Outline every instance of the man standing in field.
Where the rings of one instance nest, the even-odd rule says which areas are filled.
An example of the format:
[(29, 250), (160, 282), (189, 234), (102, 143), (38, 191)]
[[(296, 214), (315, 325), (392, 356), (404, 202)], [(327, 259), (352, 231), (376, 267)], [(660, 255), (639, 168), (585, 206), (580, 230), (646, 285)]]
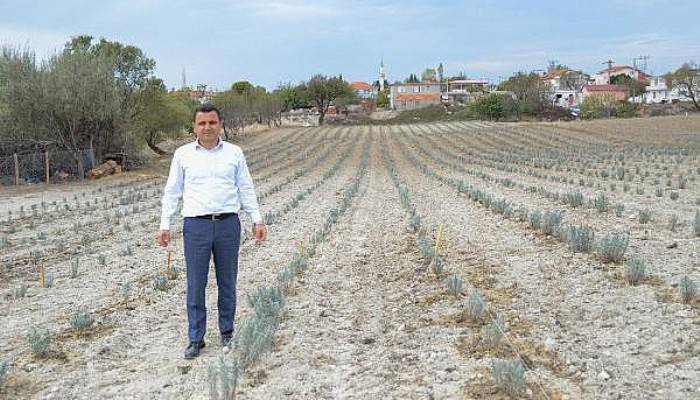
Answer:
[(183, 232), (187, 277), (187, 307), (189, 344), (184, 353), (186, 359), (196, 358), (204, 346), (204, 338), (206, 327), (206, 309), (205, 296), (210, 260), (213, 253), (218, 291), (218, 322), (222, 347), (228, 347), (232, 339), (236, 302), (236, 288), (240, 231), (239, 210), (245, 211), (253, 223), (253, 234), (258, 244), (266, 238), (266, 228), (260, 215), (254, 185), (243, 154), (240, 147), (222, 140), (220, 134), (223, 126), (218, 109), (210, 105), (204, 105), (197, 108), (193, 116), (193, 128), (198, 140), (178, 148), (174, 154), (162, 199), (162, 216), (157, 241), (162, 246), (168, 246), (170, 239), (170, 225), (181, 197), (183, 201), (182, 214), (184, 218)]

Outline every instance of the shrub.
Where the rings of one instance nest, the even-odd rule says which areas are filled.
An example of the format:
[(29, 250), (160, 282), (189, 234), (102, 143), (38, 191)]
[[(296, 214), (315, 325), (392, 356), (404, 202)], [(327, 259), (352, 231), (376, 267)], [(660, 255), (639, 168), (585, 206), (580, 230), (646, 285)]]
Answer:
[(626, 275), (628, 283), (632, 285), (637, 285), (644, 279), (645, 275), (645, 264), (644, 260), (640, 257), (635, 255), (630, 257), (626, 264)]
[(77, 258), (73, 260), (72, 260), (70, 268), (70, 276), (71, 278), (75, 278), (78, 276), (79, 270), (79, 259)]
[(560, 211), (547, 211), (544, 216), (544, 222), (541, 227), (543, 233), (547, 234), (552, 236), (556, 234), (560, 225), (562, 220), (562, 216)]
[(599, 244), (598, 253), (604, 263), (619, 263), (623, 261), (626, 250), (629, 244), (629, 236), (617, 233), (612, 233), (603, 238)]
[(487, 325), (484, 328), (483, 336), (486, 343), (490, 346), (494, 346), (498, 344), (504, 335), (507, 330), (506, 322), (500, 317), (494, 319)]
[(524, 368), (522, 364), (519, 360), (512, 360), (508, 361), (502, 360), (493, 361), (491, 369), (493, 378), (496, 385), (499, 389), (511, 396), (517, 396), (521, 391), (525, 389), (526, 385), (524, 373)]
[(123, 302), (127, 305), (130, 297), (131, 287), (131, 283), (127, 281), (121, 285), (121, 289), (120, 290)]
[(697, 210), (692, 225), (694, 234), (696, 237), (700, 237), (700, 210)]
[(458, 298), (461, 293), (463, 285), (463, 280), (461, 276), (456, 273), (454, 273), (447, 278), (447, 286), (450, 293)]
[(93, 316), (84, 308), (80, 308), (73, 313), (70, 319), (70, 323), (73, 329), (77, 331), (82, 332), (89, 330), (93, 325), (95, 321)]
[(3, 361), (1, 362), (0, 363), (0, 386), (1, 388), (4, 384), (9, 373), (10, 367), (10, 363), (7, 361)]
[(528, 217), (528, 221), (531, 228), (535, 229), (539, 229), (540, 228), (542, 215), (540, 211), (538, 210), (534, 210), (529, 213)]
[(53, 273), (47, 272), (46, 272), (44, 276), (43, 287), (45, 288), (49, 288), (53, 287), (55, 280)]
[(168, 287), (167, 282), (167, 278), (160, 274), (158, 274), (153, 277), (153, 285), (156, 290), (165, 291)]
[(236, 389), (240, 375), (240, 371), (236, 363), (226, 361), (224, 355), (220, 355), (213, 363), (209, 365), (208, 372), (208, 377), (210, 392), (210, 398), (213, 400), (235, 400), (236, 394)]
[(437, 277), (441, 276), (444, 270), (444, 267), (442, 259), (438, 256), (436, 255), (434, 256), (433, 256), (430, 263), (430, 267), (432, 271)]
[(284, 303), (284, 296), (281, 290), (276, 287), (269, 287), (264, 285), (257, 288), (257, 290), (251, 294), (246, 295), (249, 304), (254, 311), (257, 318), (265, 319), (269, 319), (274, 321), (278, 321), (281, 315)]
[(595, 234), (592, 228), (585, 226), (569, 226), (566, 238), (570, 249), (574, 253), (589, 253), (593, 247)]
[(670, 199), (673, 200), (677, 200), (679, 197), (679, 193), (676, 191), (672, 191), (670, 194)]
[(652, 213), (651, 210), (647, 209), (641, 209), (643, 210), (639, 210), (639, 223), (642, 224), (646, 224), (650, 222), (652, 217)]
[(697, 284), (691, 279), (686, 275), (680, 281), (679, 288), (681, 299), (684, 303), (688, 304), (691, 303), (697, 294)]
[(499, 120), (514, 115), (518, 105), (507, 95), (501, 95), (493, 93), (489, 95), (481, 97), (471, 103), (470, 104), (470, 108), (480, 119)]
[(569, 205), (573, 208), (579, 207), (583, 205), (584, 201), (583, 195), (580, 191), (576, 191), (574, 192), (570, 192), (565, 194), (564, 199), (564, 203)]
[(13, 294), (13, 298), (17, 299), (25, 297), (28, 289), (28, 285), (24, 284), (22, 284), (14, 288)]
[(604, 195), (606, 194), (600, 193), (594, 200), (594, 205), (597, 210), (602, 213), (603, 212), (607, 212), (609, 207), (609, 199)]
[(32, 353), (37, 356), (42, 357), (46, 357), (49, 353), (49, 349), (51, 341), (50, 335), (48, 331), (44, 329), (32, 327), (28, 335), (28, 340)]
[(676, 214), (672, 214), (669, 220), (669, 230), (672, 232), (676, 232), (677, 228), (679, 224), (679, 219), (677, 215)]
[(238, 324), (235, 335), (236, 348), (238, 349), (238, 367), (241, 372), (251, 365), (272, 345), (273, 335), (276, 328), (276, 322), (275, 320), (253, 316), (253, 317), (245, 319)]
[(617, 203), (615, 207), (615, 213), (617, 217), (622, 217), (625, 208), (624, 204), (620, 203)]
[(516, 212), (516, 219), (520, 222), (524, 222), (528, 221), (528, 216), (529, 212), (527, 208), (525, 207), (520, 207)]
[(475, 288), (472, 288), (467, 302), (465, 310), (466, 314), (470, 319), (475, 320), (479, 319), (483, 314), (485, 310), (485, 303), (483, 298), (479, 290)]
[(424, 259), (428, 260), (432, 260), (433, 256), (433, 248), (429, 240), (425, 236), (419, 235), (416, 240), (416, 243)]

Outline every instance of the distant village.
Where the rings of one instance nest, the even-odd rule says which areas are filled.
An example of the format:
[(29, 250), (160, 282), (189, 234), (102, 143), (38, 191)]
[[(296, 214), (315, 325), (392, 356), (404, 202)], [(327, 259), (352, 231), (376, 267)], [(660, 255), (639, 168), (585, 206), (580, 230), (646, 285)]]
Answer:
[[(330, 119), (341, 114), (370, 114), (377, 110), (397, 111), (413, 110), (434, 106), (442, 106), (446, 109), (456, 106), (468, 106), (494, 93), (511, 99), (516, 103), (523, 101), (523, 91), (530, 90), (530, 96), (536, 96), (545, 107), (567, 113), (574, 118), (581, 117), (581, 107), (588, 98), (590, 103), (595, 97), (607, 107), (673, 104), (698, 101), (687, 96), (688, 92), (680, 89), (668, 80), (666, 75), (653, 75), (646, 72), (646, 57), (634, 58), (634, 66), (616, 64), (613, 60), (606, 61), (607, 67), (592, 75), (552, 61), (545, 69), (517, 73), (503, 81), (495, 83), (485, 78), (470, 78), (463, 73), (456, 76), (445, 76), (442, 63), (434, 68), (426, 68), (420, 75), (412, 74), (402, 80), (396, 80), (391, 84), (387, 78), (384, 62), (380, 62), (376, 79), (369, 81), (353, 81), (347, 82), (357, 98), (352, 102), (331, 102), (325, 112)], [(201, 86), (190, 91), (190, 97), (201, 102), (211, 101), (219, 92)], [(316, 112), (307, 110), (291, 110), (291, 115)], [(700, 73), (697, 73), (695, 80), (700, 81)], [(524, 89), (523, 84), (531, 87)], [(518, 82), (518, 78), (527, 82)]]

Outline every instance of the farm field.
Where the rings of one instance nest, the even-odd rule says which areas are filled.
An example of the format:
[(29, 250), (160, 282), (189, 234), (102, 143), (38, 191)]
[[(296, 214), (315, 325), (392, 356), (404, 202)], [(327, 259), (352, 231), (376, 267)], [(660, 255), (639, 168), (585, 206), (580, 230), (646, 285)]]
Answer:
[[(404, 125), (283, 128), (245, 137), (238, 143), (245, 152), (268, 229), (268, 240), (258, 247), (250, 238), (250, 224), (245, 220), (238, 279), (237, 348), (224, 359), (245, 362), (236, 388), (236, 399), (700, 399), (700, 165), (700, 116), (568, 123), (509, 124), (471, 121)], [(209, 273), (207, 346), (193, 362), (181, 359), (186, 343), (185, 279), (180, 217), (170, 254), (155, 244), (164, 176), (136, 171), (92, 182), (27, 188), (0, 187), (0, 362), (9, 363), (0, 399), (209, 399), (214, 373), (222, 370), (216, 323), (216, 275)], [(245, 333), (263, 317), (256, 299), (276, 289), (277, 309), (256, 336), (268, 339), (253, 344)]]

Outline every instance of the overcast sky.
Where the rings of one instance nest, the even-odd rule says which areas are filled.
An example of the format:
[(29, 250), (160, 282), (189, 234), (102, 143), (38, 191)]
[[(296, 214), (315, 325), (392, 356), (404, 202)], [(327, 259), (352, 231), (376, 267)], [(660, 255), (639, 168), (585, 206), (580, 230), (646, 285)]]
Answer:
[(602, 62), (611, 58), (618, 63), (631, 65), (633, 57), (648, 56), (648, 71), (657, 74), (664, 73), (689, 60), (700, 61), (700, 0), (514, 1), (430, 1), (242, 0), (130, 0), (116, 1), (104, 0), (20, 1), (0, 0), (0, 44), (33, 48), (41, 59), (59, 49), (72, 35), (87, 34), (138, 46), (157, 62), (156, 75), (164, 79), (168, 87), (179, 87), (184, 67), (189, 85), (202, 83), (215, 88), (228, 88), (233, 81), (244, 79), (271, 89), (281, 82), (299, 82), (316, 73), (341, 74), (348, 80), (376, 81), (379, 62), (383, 56), (388, 80), (395, 81), (442, 62), (448, 75), (463, 72), (470, 77), (498, 80), (520, 70), (529, 71), (545, 68), (550, 59), (592, 74), (603, 68)]

